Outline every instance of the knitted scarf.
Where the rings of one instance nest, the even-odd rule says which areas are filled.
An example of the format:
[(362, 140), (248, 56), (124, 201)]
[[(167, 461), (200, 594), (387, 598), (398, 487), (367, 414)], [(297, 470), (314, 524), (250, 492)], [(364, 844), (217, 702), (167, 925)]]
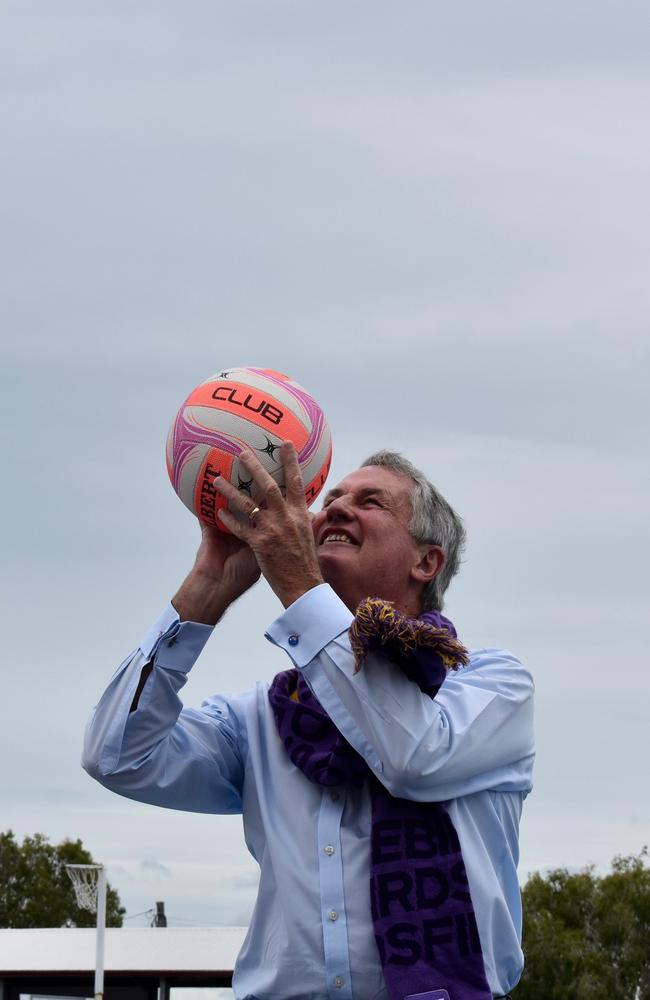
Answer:
[[(475, 916), (457, 833), (443, 802), (422, 802), (394, 797), (375, 778), (366, 763), (335, 727), (299, 671), (292, 668), (277, 675), (268, 692), (278, 731), (291, 760), (309, 780), (323, 786), (369, 786), (372, 810), (371, 825), (370, 898), (375, 937), (390, 1000), (491, 1000), (492, 995), (487, 984)], [(389, 657), (427, 696), (434, 697), (449, 670), (469, 660), (451, 622), (437, 612), (426, 612), (418, 619), (410, 619), (379, 598), (369, 598), (360, 605), (349, 633), (357, 673), (369, 651), (378, 651)]]

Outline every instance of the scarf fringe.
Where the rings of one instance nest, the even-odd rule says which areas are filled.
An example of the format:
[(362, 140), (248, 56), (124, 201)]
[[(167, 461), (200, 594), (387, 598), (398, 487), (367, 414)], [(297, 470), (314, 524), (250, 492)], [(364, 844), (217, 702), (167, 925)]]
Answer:
[(431, 647), (435, 649), (447, 670), (455, 670), (469, 662), (468, 650), (443, 627), (437, 627), (419, 619), (413, 619), (395, 609), (392, 602), (375, 597), (367, 597), (357, 608), (354, 621), (349, 630), (349, 636), (355, 660), (354, 673), (358, 673), (373, 645), (389, 646), (391, 651), (399, 658), (408, 658), (420, 646)]

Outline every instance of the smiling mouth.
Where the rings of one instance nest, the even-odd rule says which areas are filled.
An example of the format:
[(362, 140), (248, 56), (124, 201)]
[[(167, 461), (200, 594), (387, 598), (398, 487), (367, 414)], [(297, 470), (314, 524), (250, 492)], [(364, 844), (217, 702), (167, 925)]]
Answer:
[(349, 536), (341, 532), (330, 532), (321, 540), (319, 548), (331, 544), (343, 544), (357, 547), (357, 543), (352, 540)]

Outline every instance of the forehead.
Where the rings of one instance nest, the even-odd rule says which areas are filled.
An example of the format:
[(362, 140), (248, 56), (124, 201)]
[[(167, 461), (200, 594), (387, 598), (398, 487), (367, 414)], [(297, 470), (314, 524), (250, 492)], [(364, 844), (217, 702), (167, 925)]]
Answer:
[(409, 501), (413, 485), (411, 478), (404, 476), (382, 466), (365, 466), (350, 473), (328, 492), (337, 495), (350, 493), (355, 494), (365, 490), (376, 489), (388, 494), (396, 501)]

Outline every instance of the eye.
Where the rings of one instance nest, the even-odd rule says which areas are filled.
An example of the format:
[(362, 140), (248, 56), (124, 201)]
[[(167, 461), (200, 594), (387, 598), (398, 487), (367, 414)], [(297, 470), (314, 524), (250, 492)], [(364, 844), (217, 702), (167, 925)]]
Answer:
[(382, 507), (383, 506), (379, 500), (377, 498), (373, 497), (367, 497), (364, 502), (366, 504), (370, 504), (374, 505), (378, 507)]

